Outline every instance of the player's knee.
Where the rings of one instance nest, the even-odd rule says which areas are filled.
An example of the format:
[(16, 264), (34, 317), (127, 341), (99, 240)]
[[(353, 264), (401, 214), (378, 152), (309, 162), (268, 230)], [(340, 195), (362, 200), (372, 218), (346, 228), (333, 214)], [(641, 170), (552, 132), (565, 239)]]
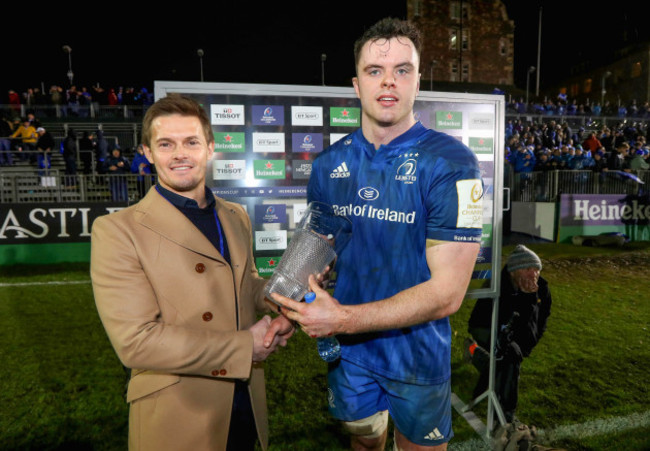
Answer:
[(388, 423), (388, 411), (382, 411), (376, 413), (373, 415), (363, 419), (349, 422), (343, 422), (343, 426), (347, 432), (354, 436), (371, 439), (381, 437), (387, 429)]

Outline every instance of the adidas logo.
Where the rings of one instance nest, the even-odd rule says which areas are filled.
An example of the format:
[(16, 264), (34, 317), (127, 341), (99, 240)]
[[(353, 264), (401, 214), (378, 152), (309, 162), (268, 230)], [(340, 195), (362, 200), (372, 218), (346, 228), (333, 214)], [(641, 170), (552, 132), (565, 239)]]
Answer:
[(345, 162), (343, 162), (336, 168), (331, 172), (330, 177), (331, 178), (345, 178), (350, 177), (350, 173), (347, 166)]
[(434, 428), (433, 431), (432, 431), (424, 437), (424, 439), (431, 440), (439, 440), (444, 439), (444, 435), (443, 435), (439, 432), (438, 428)]

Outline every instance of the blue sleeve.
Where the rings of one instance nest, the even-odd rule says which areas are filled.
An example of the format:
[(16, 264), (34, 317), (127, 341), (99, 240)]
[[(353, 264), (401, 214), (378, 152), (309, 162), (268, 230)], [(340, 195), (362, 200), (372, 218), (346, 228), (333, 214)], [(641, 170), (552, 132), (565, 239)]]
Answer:
[(475, 156), (467, 149), (460, 158), (452, 159), (439, 159), (436, 163), (425, 200), (427, 212), (427, 238), (444, 241), (473, 242), (480, 242), (482, 231), (482, 217), (483, 183)]

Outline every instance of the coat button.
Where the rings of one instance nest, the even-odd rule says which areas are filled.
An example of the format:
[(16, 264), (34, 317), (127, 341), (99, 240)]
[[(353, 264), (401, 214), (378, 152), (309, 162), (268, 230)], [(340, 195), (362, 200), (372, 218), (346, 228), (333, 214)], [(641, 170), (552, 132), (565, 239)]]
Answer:
[(203, 273), (205, 270), (205, 265), (202, 263), (197, 263), (195, 267), (196, 272), (201, 273)]
[(219, 371), (217, 370), (213, 370), (212, 372), (211, 370), (211, 375), (213, 376), (217, 376), (219, 375)]
[(210, 312), (206, 312), (202, 315), (202, 319), (207, 322), (207, 321), (211, 321), (213, 318), (213, 314)]
[(227, 373), (228, 372), (224, 369), (221, 369), (219, 372), (219, 373), (221, 376), (225, 376)]

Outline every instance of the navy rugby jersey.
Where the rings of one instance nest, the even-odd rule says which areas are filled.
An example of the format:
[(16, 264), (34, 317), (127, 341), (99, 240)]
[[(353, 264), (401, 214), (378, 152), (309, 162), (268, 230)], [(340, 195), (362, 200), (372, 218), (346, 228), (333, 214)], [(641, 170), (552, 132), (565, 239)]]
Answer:
[[(360, 129), (331, 145), (314, 159), (307, 191), (307, 200), (331, 204), (337, 213), (349, 217), (353, 223), (352, 237), (346, 247), (340, 252), (336, 267), (337, 275), (334, 297), (342, 304), (357, 304), (383, 299), (430, 279), (430, 272), (426, 259), (426, 239), (462, 242), (480, 242), (482, 223), (482, 184), (477, 160), (474, 154), (456, 138), (427, 128), (418, 122), (404, 134), (377, 150), (365, 138)], [(448, 317), (438, 320), (402, 329), (348, 336), (339, 336), (342, 346), (342, 357), (390, 378), (413, 383), (442, 383), (450, 377), (451, 332)]]

